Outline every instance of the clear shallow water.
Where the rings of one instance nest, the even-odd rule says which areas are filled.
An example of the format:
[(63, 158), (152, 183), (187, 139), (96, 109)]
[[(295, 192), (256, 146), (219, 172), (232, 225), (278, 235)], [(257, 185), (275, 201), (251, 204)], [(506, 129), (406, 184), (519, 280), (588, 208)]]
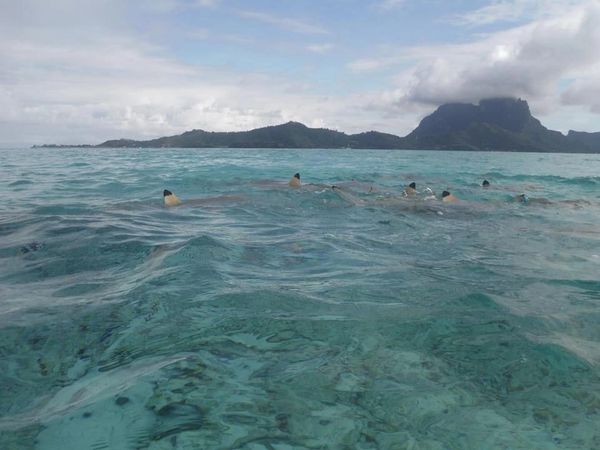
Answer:
[[(600, 449), (600, 155), (565, 155), (321, 150), (20, 150), (0, 150), (0, 331), (0, 448), (29, 449), (359, 448), (366, 449)], [(393, 199), (410, 180), (439, 192), (448, 188), (464, 201), (456, 205)], [(168, 188), (185, 200), (232, 195), (197, 207), (162, 208), (162, 190)], [(340, 183), (352, 197), (321, 188), (287, 189), (284, 182), (298, 170), (306, 183)], [(509, 200), (520, 191), (554, 203), (520, 205)], [(483, 177), (493, 182), (491, 190), (478, 188)], [(372, 184), (379, 192), (366, 194)]]

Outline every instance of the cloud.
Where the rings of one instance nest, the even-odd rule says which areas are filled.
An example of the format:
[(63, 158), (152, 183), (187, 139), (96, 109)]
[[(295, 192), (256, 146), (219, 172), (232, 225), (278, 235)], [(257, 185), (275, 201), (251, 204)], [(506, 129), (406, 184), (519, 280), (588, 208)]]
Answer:
[(161, 13), (192, 8), (216, 8), (221, 2), (221, 0), (153, 0), (150, 2), (144, 2), (141, 6), (146, 9), (154, 12)]
[(346, 65), (352, 72), (361, 73), (375, 72), (390, 67), (395, 66), (406, 60), (406, 57), (401, 55), (397, 55), (393, 56), (389, 56), (376, 58), (365, 58), (352, 61)]
[(472, 26), (478, 26), (490, 24), (502, 21), (516, 21), (520, 19), (528, 9), (535, 5), (534, 0), (504, 0), (497, 1), (478, 9), (460, 15), (454, 16), (453, 20), (456, 24)]
[(272, 14), (250, 11), (238, 11), (238, 13), (241, 17), (257, 21), (271, 25), (287, 31), (304, 34), (329, 34), (329, 31), (319, 26), (310, 24), (293, 18), (277, 16)]
[(218, 5), (221, 1), (222, 0), (194, 0), (192, 3), (193, 5), (201, 7), (214, 7)]
[(185, 64), (169, 57), (163, 48), (143, 42), (138, 37), (116, 32), (109, 34), (99, 33), (84, 40), (58, 40), (37, 30), (32, 34), (24, 33), (17, 37), (0, 41), (0, 57), (3, 63), (0, 69), (0, 134), (3, 144), (64, 143), (96, 143), (117, 137), (146, 138), (179, 133), (196, 128), (218, 131), (244, 130), (294, 120), (300, 121), (310, 126), (342, 127), (347, 131), (357, 131), (370, 124), (369, 112), (355, 107), (365, 100), (354, 96), (339, 98), (314, 94), (315, 89), (304, 80), (300, 83), (288, 78), (248, 72), (242, 73), (206, 66)]
[[(554, 16), (537, 18), (533, 22), (496, 33), (474, 37), (473, 41), (459, 44), (368, 48), (369, 54), (346, 65), (353, 72), (348, 78), (336, 73), (336, 81), (345, 95), (326, 94), (326, 81), (311, 69), (256, 71), (231, 65), (202, 65), (203, 59), (180, 60), (168, 39), (151, 42), (152, 35), (138, 32), (129, 20), (139, 9), (130, 9), (133, 1), (107, 0), (85, 4), (76, 0), (24, 0), (20, 3), (8, 2), (0, 18), (0, 138), (3, 143), (93, 143), (116, 137), (146, 138), (178, 133), (195, 128), (219, 131), (243, 130), (292, 120), (352, 132), (374, 129), (400, 134), (408, 133), (423, 115), (445, 101), (476, 101), (483, 97), (503, 95), (520, 96), (532, 101), (537, 111), (552, 111), (562, 104), (570, 105), (569, 111), (586, 109), (600, 113), (600, 94), (597, 81), (600, 77), (600, 4), (596, 1), (581, 3), (567, 13), (561, 10)], [(260, 13), (232, 11), (252, 20), (310, 36), (311, 41), (293, 47), (322, 54), (334, 48), (326, 29), (294, 19)], [(229, 34), (231, 29), (202, 29), (200, 23), (196, 30), (178, 29), (179, 35), (195, 40), (245, 42), (264, 53), (264, 43)], [(163, 24), (163, 17), (143, 16), (149, 28)], [(350, 84), (361, 75), (367, 83), (362, 84)], [(178, 5), (191, 5), (191, 1), (177, 0)]]
[[(340, 101), (314, 94), (315, 89), (284, 74), (270, 75), (217, 66), (190, 64), (177, 60), (169, 49), (149, 42), (148, 36), (137, 33), (127, 20), (127, 14), (135, 13), (126, 2), (107, 0), (86, 6), (75, 0), (57, 0), (50, 5), (44, 0), (23, 0), (23, 5), (8, 4), (0, 18), (0, 58), (3, 62), (0, 66), (0, 140), (5, 144), (97, 142), (116, 137), (144, 138), (177, 133), (194, 128), (225, 131), (246, 129), (294, 120), (302, 121), (310, 125), (325, 125), (335, 127), (338, 122), (348, 124), (353, 121), (336, 120), (340, 112), (349, 107), (346, 98)], [(300, 32), (323, 34), (324, 30), (294, 20), (260, 15), (258, 20), (271, 20)], [(187, 38), (234, 41), (239, 42), (242, 38), (198, 28)], [(313, 50), (327, 51), (327, 43)]]
[(196, 41), (209, 41), (223, 43), (228, 43), (242, 45), (250, 45), (256, 43), (252, 38), (236, 34), (217, 32), (204, 28), (195, 28), (183, 32), (182, 34), (187, 40)]
[(403, 6), (405, 4), (406, 0), (382, 0), (378, 5), (379, 8), (385, 10), (389, 10)]
[(561, 80), (568, 78), (582, 80), (572, 84), (562, 95), (562, 101), (571, 104), (588, 105), (596, 111), (600, 103), (594, 100), (600, 97), (595, 76), (588, 75), (600, 62), (600, 4), (594, 1), (581, 4), (567, 13), (556, 17), (539, 19), (528, 24), (481, 37), (472, 42), (460, 44), (423, 46), (404, 49), (380, 57), (354, 61), (349, 67), (353, 71), (374, 71), (396, 67), (395, 88), (389, 90), (384, 100), (405, 107), (414, 103), (435, 106), (448, 102), (476, 102), (482, 98), (502, 96), (510, 96), (526, 98), (536, 105), (537, 111), (544, 113), (558, 106), (558, 91)]
[(324, 43), (322, 44), (315, 44), (309, 45), (305, 48), (308, 48), (306, 49), (312, 52), (321, 54), (326, 53), (330, 51), (334, 48), (334, 45), (330, 43)]
[(496, 0), (487, 5), (472, 11), (453, 16), (449, 21), (458, 25), (475, 26), (481, 26), (493, 24), (499, 22), (516, 22), (523, 19), (541, 18), (555, 16), (561, 12), (565, 12), (581, 3), (581, 0)]
[(600, 78), (600, 64), (592, 68), (586, 76), (580, 78), (574, 82), (562, 92), (560, 98), (562, 105), (577, 106), (583, 106), (593, 113), (600, 114), (600, 86), (598, 82)]

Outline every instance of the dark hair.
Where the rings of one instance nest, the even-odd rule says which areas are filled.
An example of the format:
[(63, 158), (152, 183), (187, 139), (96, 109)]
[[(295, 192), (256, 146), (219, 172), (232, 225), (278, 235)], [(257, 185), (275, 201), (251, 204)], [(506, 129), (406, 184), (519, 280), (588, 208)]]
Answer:
[(168, 190), (165, 189), (163, 192), (163, 195), (166, 196), (172, 195), (172, 192)]
[(297, 172), (294, 176), (295, 178), (300, 179), (300, 174), (298, 173)]
[(446, 197), (450, 195), (450, 192), (445, 190), (445, 191), (442, 192), (442, 198)]
[(489, 186), (490, 184), (488, 180), (484, 180), (482, 183), (482, 186)]
[(411, 182), (409, 185), (410, 188), (415, 189), (416, 189), (416, 184), (415, 182)]

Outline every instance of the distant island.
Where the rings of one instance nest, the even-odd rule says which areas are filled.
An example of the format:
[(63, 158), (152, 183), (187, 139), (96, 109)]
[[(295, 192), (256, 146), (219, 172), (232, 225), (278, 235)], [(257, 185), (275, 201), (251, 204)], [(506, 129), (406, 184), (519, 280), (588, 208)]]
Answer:
[(330, 129), (310, 128), (298, 122), (293, 122), (241, 132), (209, 132), (202, 130), (194, 130), (178, 135), (142, 141), (127, 139), (110, 140), (97, 145), (42, 145), (33, 147), (58, 148), (76, 147), (93, 148), (334, 148), (452, 150), (582, 153), (600, 153), (600, 132), (592, 133), (571, 130), (566, 136), (558, 131), (549, 130), (537, 119), (532, 116), (527, 102), (521, 99), (507, 98), (482, 99), (479, 104), (455, 103), (444, 104), (429, 116), (425, 117), (411, 133), (404, 137), (373, 131), (350, 135)]

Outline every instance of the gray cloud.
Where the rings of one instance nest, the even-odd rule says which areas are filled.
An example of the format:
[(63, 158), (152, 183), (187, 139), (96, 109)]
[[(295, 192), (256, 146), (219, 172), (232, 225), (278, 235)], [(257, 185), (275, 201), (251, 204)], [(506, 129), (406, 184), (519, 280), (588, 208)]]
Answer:
[(520, 96), (539, 103), (550, 102), (557, 97), (558, 84), (562, 78), (574, 76), (578, 77), (600, 62), (600, 7), (599, 2), (589, 2), (567, 14), (536, 21), (530, 24), (494, 34), (469, 44), (414, 48), (395, 57), (404, 60), (413, 58), (417, 66), (401, 76), (398, 103), (415, 102), (436, 105), (451, 101), (476, 101), (482, 98), (497, 96)]
[[(77, 0), (24, 0), (20, 2), (3, 2), (3, 13), (0, 17), (0, 136), (4, 144), (95, 142), (117, 137), (144, 138), (177, 133), (194, 128), (213, 130), (242, 130), (291, 120), (353, 132), (374, 129), (400, 134), (408, 133), (423, 116), (439, 104), (448, 101), (476, 101), (483, 97), (502, 95), (522, 96), (533, 102), (536, 111), (551, 112), (563, 102), (578, 110), (585, 108), (600, 113), (600, 93), (596, 81), (600, 72), (599, 54), (600, 6), (597, 1), (588, 2), (556, 17), (539, 19), (528, 25), (478, 38), (467, 44), (416, 47), (388, 53), (378, 58), (361, 59), (351, 64), (353, 76), (384, 70), (398, 73), (390, 83), (344, 95), (324, 95), (318, 79), (290, 73), (263, 74), (237, 72), (233, 69), (188, 64), (174, 59), (163, 46), (130, 29), (128, 15), (139, 11), (143, 2), (111, 0), (84, 2)], [(277, 16), (267, 16), (272, 25), (321, 38), (328, 30)], [(237, 39), (233, 36), (217, 36), (201, 28), (194, 38), (216, 40)], [(164, 0), (164, 5), (211, 6), (202, 2)], [(303, 43), (299, 49), (324, 52), (330, 48), (327, 42), (309, 48), (310, 43)], [(573, 80), (569, 86), (560, 83), (567, 79)], [(254, 16), (248, 19), (263, 21), (267, 19)]]
[(143, 138), (178, 133), (194, 128), (222, 131), (243, 130), (297, 119), (313, 126), (356, 126), (368, 122), (369, 117), (354, 120), (362, 111), (346, 114), (341, 113), (352, 109), (353, 98), (337, 99), (311, 94), (310, 85), (264, 74), (238, 73), (221, 69), (183, 64), (165, 57), (161, 48), (122, 33), (113, 33), (109, 38), (100, 34), (87, 36), (85, 41), (65, 42), (36, 34), (32, 35), (23, 34), (17, 39), (0, 40), (0, 57), (3, 62), (0, 72), (0, 134), (4, 144), (59, 143), (92, 143), (115, 137)]
[[(583, 106), (593, 113), (600, 114), (600, 86), (598, 82), (600, 78), (600, 64), (593, 69), (589, 76), (576, 81), (567, 88), (561, 95), (561, 101), (563, 105), (578, 106)], [(600, 129), (600, 125), (596, 128)]]
[[(0, 102), (0, 145), (46, 143), (93, 143), (116, 137), (145, 138), (178, 133), (194, 128), (213, 130), (243, 130), (293, 120), (301, 121), (310, 126), (323, 126), (351, 132), (372, 128), (398, 133), (398, 121), (364, 107), (372, 100), (368, 95), (356, 94), (340, 97), (319, 94), (314, 84), (305, 77), (297, 79), (280, 73), (273, 75), (236, 71), (230, 68), (186, 64), (170, 57), (168, 51), (159, 44), (150, 42), (128, 25), (128, 14), (139, 12), (139, 2), (107, 0), (84, 4), (76, 0), (57, 0), (51, 3), (41, 0), (26, 0), (7, 4), (0, 19), (0, 24), (5, 26), (0, 35)], [(321, 27), (305, 28), (301, 22), (292, 22), (296, 32), (325, 34)], [(197, 38), (223, 38), (201, 30)], [(329, 45), (314, 46), (311, 51), (327, 51)], [(168, 8), (179, 2), (165, 0), (162, 7)], [(149, 15), (157, 13), (156, 9), (146, 9)], [(279, 25), (291, 25), (285, 20)]]

